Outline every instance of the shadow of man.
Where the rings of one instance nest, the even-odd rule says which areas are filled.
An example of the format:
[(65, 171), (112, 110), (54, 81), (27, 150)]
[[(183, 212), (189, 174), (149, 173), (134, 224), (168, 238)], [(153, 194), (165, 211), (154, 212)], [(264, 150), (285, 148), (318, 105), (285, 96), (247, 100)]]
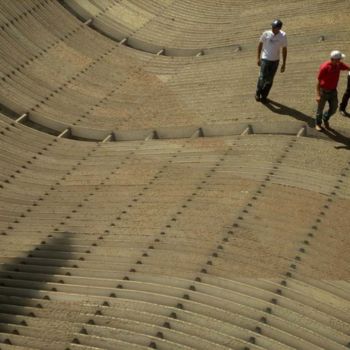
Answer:
[(345, 136), (337, 131), (333, 129), (329, 129), (331, 130), (323, 130), (324, 135), (325, 134), (331, 139), (339, 143), (341, 143), (345, 146), (335, 146), (336, 149), (345, 149), (350, 150), (350, 138)]
[[(286, 106), (282, 104), (272, 100), (267, 100), (269, 101), (264, 105), (273, 112), (277, 114), (291, 116), (297, 120), (305, 122), (310, 128), (314, 128), (315, 124), (315, 119), (295, 109)], [(336, 149), (346, 149), (350, 150), (350, 138), (344, 135), (333, 129), (323, 129), (322, 132), (330, 139), (336, 142), (345, 145), (343, 146), (335, 146)]]
[(286, 106), (282, 104), (275, 101), (269, 99), (266, 103), (265, 106), (272, 111), (272, 112), (277, 114), (290, 116), (297, 120), (305, 122), (310, 127), (314, 127), (315, 123), (315, 119), (295, 109)]

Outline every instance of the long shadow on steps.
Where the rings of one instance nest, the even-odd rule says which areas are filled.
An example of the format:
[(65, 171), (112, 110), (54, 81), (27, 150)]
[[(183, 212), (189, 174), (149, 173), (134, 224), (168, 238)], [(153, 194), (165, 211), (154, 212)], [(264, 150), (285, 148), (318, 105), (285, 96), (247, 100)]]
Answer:
[[(60, 308), (60, 301), (52, 301), (50, 296), (55, 290), (55, 288), (47, 284), (51, 282), (60, 283), (64, 283), (64, 276), (58, 276), (63, 273), (59, 270), (66, 266), (71, 256), (72, 249), (71, 244), (72, 233), (68, 232), (56, 233), (56, 237), (49, 237), (31, 250), (18, 257), (6, 259), (0, 265), (0, 349), (2, 344), (10, 344), (22, 346), (26, 346), (25, 342), (27, 330), (30, 325), (30, 320), (36, 321), (40, 319), (39, 313), (44, 311), (49, 303), (53, 303), (56, 310)], [(49, 325), (48, 329), (40, 328), (40, 333), (33, 337), (33, 341), (45, 347), (45, 342), (50, 343), (50, 348), (55, 348), (55, 342), (50, 342)], [(58, 252), (64, 252), (61, 258), (54, 257), (50, 259), (50, 254), (54, 255)], [(40, 341), (41, 335), (45, 335), (42, 344)], [(48, 320), (42, 319), (44, 324), (49, 323)], [(55, 316), (53, 313), (51, 317), (55, 321)], [(68, 342), (69, 344), (70, 339), (61, 339)], [(6, 237), (2, 243), (6, 244)], [(21, 335), (25, 336), (22, 341)], [(71, 334), (67, 336), (71, 339)]]
[[(297, 120), (305, 122), (309, 127), (314, 128), (315, 124), (315, 119), (295, 109), (286, 106), (282, 104), (272, 100), (267, 100), (269, 101), (264, 105), (273, 112), (277, 114), (291, 116)], [(329, 138), (336, 142), (345, 145), (343, 146), (337, 146), (334, 148), (341, 149), (350, 149), (350, 138), (333, 129), (327, 130), (323, 128), (323, 133)]]
[(314, 127), (315, 121), (315, 119), (297, 110), (284, 105), (275, 101), (269, 99), (267, 103), (265, 103), (265, 106), (272, 111), (272, 112), (277, 114), (290, 116), (297, 120), (305, 122), (310, 127)]
[(345, 146), (335, 146), (336, 149), (349, 149), (350, 151), (350, 138), (344, 135), (333, 129), (329, 130), (325, 130), (324, 128), (323, 132), (331, 139), (339, 143), (341, 143)]

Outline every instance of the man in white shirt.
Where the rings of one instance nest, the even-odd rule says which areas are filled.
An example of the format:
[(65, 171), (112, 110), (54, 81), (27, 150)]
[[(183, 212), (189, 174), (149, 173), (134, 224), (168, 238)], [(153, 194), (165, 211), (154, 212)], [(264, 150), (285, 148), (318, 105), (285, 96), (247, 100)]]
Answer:
[(349, 71), (347, 82), (347, 88), (342, 98), (342, 101), (339, 106), (339, 110), (341, 115), (345, 116), (349, 116), (349, 113), (346, 112), (346, 110), (350, 96), (350, 73)]
[(260, 101), (264, 103), (267, 101), (267, 97), (273, 84), (273, 80), (279, 64), (280, 56), (280, 50), (282, 47), (282, 56), (283, 60), (281, 68), (281, 74), (285, 71), (287, 55), (287, 40), (286, 33), (281, 30), (283, 24), (278, 18), (272, 22), (272, 29), (266, 31), (261, 35), (257, 51), (257, 63), (260, 68), (260, 73), (257, 85), (257, 88), (255, 97), (256, 101)]

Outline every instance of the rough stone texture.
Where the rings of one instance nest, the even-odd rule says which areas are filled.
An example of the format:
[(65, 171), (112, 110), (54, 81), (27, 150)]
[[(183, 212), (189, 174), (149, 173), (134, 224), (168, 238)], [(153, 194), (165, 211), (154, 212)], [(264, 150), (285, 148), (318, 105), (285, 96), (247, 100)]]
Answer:
[[(0, 31), (1, 79), (0, 103), (17, 114), (29, 111), (32, 117), (76, 127), (124, 130), (181, 126), (206, 126), (237, 125), (240, 132), (253, 123), (252, 135), (148, 140), (99, 143), (57, 138), (13, 122), (8, 116), (0, 114), (0, 349), (7, 349), (194, 349), (343, 350), (350, 342), (348, 230), (349, 225), (350, 173), (346, 119), (336, 115), (332, 120), (337, 130), (321, 139), (296, 137), (295, 125), (313, 124), (315, 77), (318, 66), (333, 48), (348, 50), (348, 1), (279, 1), (261, 6), (261, 2), (253, 0), (240, 3), (227, 0), (216, 3), (211, 0), (191, 1), (114, 1), (66, 0), (66, 4), (80, 8), (82, 17), (90, 14), (95, 28), (129, 36), (131, 47), (123, 46), (83, 24), (56, 1), (18, 1), (0, 3), (4, 24)], [(277, 76), (271, 96), (274, 102), (265, 106), (254, 101), (253, 97), (258, 70), (254, 57), (258, 37), (276, 15), (284, 20), (290, 44), (287, 72)], [(175, 56), (159, 56), (132, 46), (133, 41), (147, 50), (159, 44)], [(204, 56), (182, 56), (190, 49), (204, 50)], [(340, 91), (345, 87), (342, 76)]]

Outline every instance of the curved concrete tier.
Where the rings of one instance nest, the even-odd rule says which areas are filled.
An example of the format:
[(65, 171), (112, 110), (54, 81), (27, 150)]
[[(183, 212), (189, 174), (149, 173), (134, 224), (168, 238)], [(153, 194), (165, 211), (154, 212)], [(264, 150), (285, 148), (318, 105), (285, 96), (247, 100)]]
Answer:
[[(350, 348), (349, 237), (350, 168), (348, 118), (333, 117), (332, 124), (337, 129), (315, 134), (312, 128), (315, 75), (318, 66), (333, 48), (349, 50), (348, 1), (276, 1), (271, 5), (252, 0), (240, 3), (231, 1), (147, 0), (63, 0), (91, 11), (82, 22), (70, 13), (56, 0), (1, 1), (0, 15), (0, 350), (91, 350), (104, 349), (225, 350), (344, 350)], [(286, 74), (277, 76), (270, 103), (263, 105), (253, 100), (257, 69), (255, 62), (257, 37), (274, 16), (283, 18), (290, 41), (290, 53)], [(90, 26), (107, 31), (126, 32), (128, 39), (181, 49), (211, 48), (213, 54), (196, 57), (170, 57), (141, 52), (100, 34)], [(214, 46), (225, 46), (234, 39), (243, 50), (214, 50)]]
[(15, 126), (1, 122), (2, 170), (1, 176), (0, 245), (0, 347), (6, 349), (16, 345), (20, 349), (106, 349), (117, 348), (140, 349), (150, 348), (167, 349), (346, 349), (349, 343), (350, 320), (347, 310), (349, 302), (349, 274), (347, 253), (350, 244), (347, 232), (350, 194), (349, 153), (326, 141), (292, 136), (270, 136), (247, 134), (240, 136), (170, 140), (128, 141), (117, 143), (89, 143), (60, 139), (33, 131), (19, 124)]
[[(329, 19), (330, 5), (324, 1), (318, 1), (317, 6), (313, 4), (313, 12), (304, 11), (301, 5), (298, 13), (306, 18), (317, 12), (317, 21), (307, 21), (309, 29), (300, 27), (300, 19), (296, 13), (285, 21), (290, 41), (290, 51), (287, 70), (283, 75), (278, 74), (271, 95), (272, 103), (265, 105), (257, 104), (253, 98), (258, 71), (255, 61), (257, 40), (263, 27), (251, 23), (251, 31), (244, 31), (250, 37), (242, 38), (242, 52), (223, 52), (201, 57), (170, 57), (147, 54), (118, 44), (101, 35), (76, 19), (56, 1), (48, 0), (42, 2), (16, 1), (6, 3), (1, 9), (4, 17), (8, 18), (0, 33), (0, 44), (2, 59), (0, 65), (0, 100), (3, 105), (19, 114), (29, 112), (32, 117), (47, 118), (60, 122), (88, 128), (102, 128), (123, 130), (223, 123), (263, 121), (271, 123), (287, 119), (297, 119), (312, 125), (315, 106), (314, 99), (315, 77), (319, 64), (327, 58), (329, 52), (336, 47), (346, 52), (350, 48), (347, 38), (349, 34), (346, 11), (350, 4), (346, 1), (337, 1), (337, 22), (331, 26), (323, 26)], [(337, 127), (347, 127), (349, 119), (333, 117), (332, 123)], [(252, 21), (250, 17), (244, 12), (241, 20)], [(344, 87), (345, 79), (341, 79), (340, 92)], [(312, 51), (312, 55), (305, 55), (305, 49)], [(271, 19), (265, 18), (266, 28)], [(294, 5), (283, 5), (290, 10)], [(326, 40), (319, 42), (321, 35)], [(339, 6), (344, 9), (340, 14)]]
[[(222, 51), (237, 52), (241, 50), (241, 45), (232, 43), (232, 39), (225, 44), (220, 46), (206, 42), (204, 42), (202, 47), (197, 46), (202, 42), (197, 37), (193, 35), (193, 28), (197, 29), (202, 40), (214, 36), (214, 41), (218, 39), (218, 33), (212, 33), (213, 30), (221, 30), (220, 37), (222, 37), (222, 31), (223, 23), (194, 22), (192, 17), (192, 26), (180, 19), (180, 23), (185, 26), (181, 30), (177, 30), (173, 27), (169, 32), (164, 31), (164, 19), (169, 23), (177, 21), (175, 17), (170, 18), (160, 18), (165, 16), (168, 17), (167, 11), (171, 5), (177, 4), (173, 1), (165, 4), (161, 2), (151, 4), (139, 3), (124, 3), (114, 2), (98, 3), (91, 1), (61, 0), (60, 3), (74, 15), (83, 22), (87, 24), (93, 29), (113, 40), (138, 50), (159, 55), (174, 56), (200, 56), (206, 54)], [(180, 8), (173, 7), (171, 11), (176, 17), (190, 13), (199, 15), (202, 12), (200, 8), (203, 4), (199, 3), (194, 6), (193, 2), (189, 4), (182, 4)], [(139, 35), (144, 28), (159, 18), (163, 23), (156, 25), (152, 34), (148, 36)], [(209, 21), (213, 19), (212, 13), (213, 8), (209, 6), (205, 10), (211, 13), (208, 17)], [(184, 47), (179, 47), (178, 39), (189, 41), (184, 43)], [(164, 42), (164, 40), (171, 32), (172, 42)], [(188, 5), (194, 7), (188, 10)], [(229, 25), (226, 18), (226, 26)], [(212, 6), (212, 2), (207, 4)], [(217, 9), (217, 4), (213, 7)], [(224, 6), (224, 10), (228, 8)], [(202, 24), (203, 28), (199, 28)], [(206, 27), (206, 31), (202, 29)], [(174, 37), (177, 38), (175, 42)]]
[(126, 38), (132, 47), (149, 52), (155, 53), (163, 49), (170, 55), (196, 54), (200, 50), (216, 50), (222, 48), (236, 48), (256, 40), (257, 31), (262, 30), (271, 23), (272, 19), (281, 16), (293, 34), (299, 32), (309, 35), (320, 29), (320, 23), (312, 21), (312, 14), (317, 13), (318, 19), (335, 16), (339, 19), (339, 14), (349, 8), (349, 4), (345, 1), (337, 1), (330, 4), (322, 0), (312, 2), (298, 1), (288, 4), (282, 1), (278, 1), (262, 6), (260, 0), (252, 0), (239, 3), (228, 0), (224, 0), (218, 3), (208, 0), (175, 0), (119, 1), (69, 0), (61, 0), (61, 3), (65, 6), (83, 21), (90, 20), (92, 27), (110, 37), (120, 41)]
[(7, 110), (7, 115), (0, 113), (0, 119), (14, 127), (21, 124), (38, 131), (61, 138), (68, 138), (74, 140), (96, 142), (100, 142), (141, 141), (146, 141), (154, 139), (182, 139), (204, 137), (215, 137), (254, 134), (279, 135), (293, 135), (299, 137), (312, 137), (335, 141), (342, 144), (346, 147), (350, 147), (350, 130), (344, 129), (339, 131), (331, 130), (325, 130), (321, 133), (316, 131), (303, 122), (289, 121), (280, 121), (273, 124), (268, 124), (261, 122), (257, 122), (250, 124), (243, 123), (223, 124), (217, 124), (201, 126), (161, 127), (154, 129), (124, 130), (112, 130), (81, 127), (59, 122), (50, 119), (37, 116), (33, 117), (28, 113), (18, 116), (14, 112)]

